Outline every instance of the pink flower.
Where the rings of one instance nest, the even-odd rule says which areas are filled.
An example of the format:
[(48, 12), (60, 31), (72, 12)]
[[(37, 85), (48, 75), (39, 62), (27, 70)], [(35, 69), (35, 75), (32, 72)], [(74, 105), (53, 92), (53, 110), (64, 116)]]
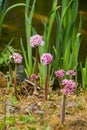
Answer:
[(55, 73), (56, 77), (60, 78), (64, 76), (65, 71), (61, 69), (62, 70), (59, 70), (55, 71)]
[(62, 79), (62, 84), (63, 86), (67, 84), (68, 84), (69, 80), (68, 79), (64, 79), (63, 81)]
[(49, 64), (53, 61), (53, 57), (50, 53), (46, 53), (42, 55), (40, 61), (45, 65)]
[(34, 74), (33, 73), (30, 77), (30, 81), (31, 79), (32, 81), (38, 79), (39, 78), (38, 75)]
[(43, 37), (37, 34), (37, 35), (32, 36), (30, 39), (30, 45), (32, 48), (36, 48), (35, 47), (40, 45), (43, 46), (44, 44)]
[(20, 64), (22, 61), (22, 56), (18, 53), (14, 53), (9, 57), (15, 61), (13, 62)]
[(73, 80), (69, 80), (65, 79), (62, 81), (62, 85), (64, 86), (63, 91), (64, 96), (65, 95), (69, 93), (69, 94), (73, 94), (75, 90), (76, 86), (76, 84)]
[(66, 75), (70, 75), (75, 76), (76, 74), (76, 72), (74, 70), (70, 70), (66, 72)]

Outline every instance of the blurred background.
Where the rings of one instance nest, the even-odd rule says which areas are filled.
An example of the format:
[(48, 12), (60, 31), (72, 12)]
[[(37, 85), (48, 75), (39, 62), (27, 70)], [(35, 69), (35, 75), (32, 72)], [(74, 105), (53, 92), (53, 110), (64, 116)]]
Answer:
[[(3, 23), (2, 37), (0, 39), (0, 51), (3, 47), (3, 44), (7, 44), (12, 37), (14, 37), (14, 39), (13, 44), (12, 42), (13, 47), (21, 49), (20, 48), (20, 38), (21, 36), (26, 44), (25, 32), (25, 28), (24, 13), (24, 7), (17, 7), (15, 8), (10, 11), (9, 12), (6, 16)], [(82, 15), (82, 38), (80, 50), (79, 55), (79, 60), (84, 62), (87, 55), (87, 0), (79, 0), (79, 7), (77, 19), (77, 25), (78, 25), (80, 14)], [(36, 9), (40, 15), (41, 19), (46, 21), (49, 22), (49, 13), (51, 9), (52, 4), (52, 0), (37, 0), (36, 7)], [(39, 17), (35, 14), (33, 20), (33, 24), (36, 29), (36, 30), (38, 33), (43, 35), (43, 26), (41, 22)], [(23, 1), (25, 4), (25, 0), (7, 0), (7, 5), (6, 5), (7, 7), (13, 4), (20, 2), (22, 3)], [(52, 35), (52, 41), (54, 44), (55, 40), (55, 36), (53, 35)], [(56, 27), (55, 23), (52, 31), (53, 34), (55, 34), (55, 25)]]

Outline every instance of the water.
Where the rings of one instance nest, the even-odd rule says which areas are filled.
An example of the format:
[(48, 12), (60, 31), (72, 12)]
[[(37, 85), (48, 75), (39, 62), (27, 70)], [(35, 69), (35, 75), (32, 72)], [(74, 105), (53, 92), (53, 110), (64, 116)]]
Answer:
[[(2, 39), (0, 40), (0, 44), (3, 45), (3, 43), (7, 44), (9, 40), (13, 37), (14, 37), (14, 40), (12, 44), (15, 48), (19, 48), (20, 50), (20, 42), (19, 38), (22, 37), (25, 44), (26, 44), (25, 33), (24, 16), (24, 7), (18, 7), (14, 9), (9, 12), (6, 16), (4, 20), (3, 26)], [(80, 61), (84, 61), (87, 55), (87, 0), (79, 0), (79, 9), (78, 16), (81, 12), (83, 18), (81, 19), (83, 19), (82, 30), (82, 34), (83, 36), (80, 49), (79, 57)], [(44, 21), (45, 18), (48, 22), (49, 20), (48, 15), (50, 8), (51, 10), (52, 0), (37, 0), (36, 7), (36, 9), (41, 16), (41, 17)], [(43, 34), (43, 26), (41, 22), (37, 16), (35, 14), (34, 19), (35, 22), (33, 23), (36, 28), (38, 33)], [(12, 4), (20, 2), (24, 2), (26, 0), (8, 0), (8, 6)], [(55, 31), (54, 29), (53, 31)]]

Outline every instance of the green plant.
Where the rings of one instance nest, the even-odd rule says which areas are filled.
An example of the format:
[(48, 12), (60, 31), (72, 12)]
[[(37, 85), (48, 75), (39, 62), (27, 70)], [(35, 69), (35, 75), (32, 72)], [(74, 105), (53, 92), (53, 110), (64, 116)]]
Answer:
[(23, 3), (19, 3), (12, 5), (6, 9), (6, 6), (7, 0), (2, 0), (0, 7), (0, 36), (1, 38), (2, 28), (3, 21), (7, 13), (12, 9), (19, 6), (25, 6), (25, 4)]
[[(41, 55), (47, 52), (50, 52), (51, 46), (50, 47), (51, 44), (50, 39), (52, 31), (53, 24), (55, 20), (56, 14), (57, 9), (61, 6), (57, 6), (58, 2), (58, 0), (54, 0), (52, 4), (52, 8), (49, 14), (50, 18), (49, 19), (49, 24), (47, 25), (48, 24), (44, 21), (42, 21), (44, 28), (44, 37), (43, 35), (44, 39), (44, 44), (45, 42), (44, 46), (39, 46), (38, 50), (39, 48), (39, 55), (41, 58)], [(39, 72), (41, 85), (44, 86), (45, 82), (46, 74), (46, 65), (45, 67), (42, 63), (40, 64), (39, 65)], [(51, 65), (50, 68), (51, 70)]]
[(83, 102), (79, 101), (76, 102), (79, 109), (84, 109), (84, 105)]
[(33, 115), (29, 115), (27, 118), (30, 123), (31, 121), (31, 123), (36, 121), (34, 116)]
[(87, 57), (86, 59), (85, 64), (85, 68), (84, 66), (83, 68), (81, 64), (81, 71), (82, 83), (82, 88), (83, 90), (87, 90)]
[(0, 130), (3, 130), (5, 127), (4, 122), (0, 122)]
[(17, 128), (13, 128), (10, 130), (19, 130)]
[(30, 129), (28, 130), (36, 130), (37, 129), (36, 126), (32, 125), (31, 124), (28, 128)]
[(27, 43), (26, 48), (26, 50), (23, 44), (23, 42), (22, 38), (20, 39), (21, 47), (24, 59), (25, 65), (25, 71), (28, 77), (34, 72), (34, 68), (33, 63), (34, 62), (33, 59), (32, 52), (32, 48), (30, 46), (30, 40), (31, 34), (32, 24), (32, 20), (34, 12), (36, 0), (34, 0), (32, 5), (30, 13), (29, 12), (28, 13), (29, 9), (30, 0), (26, 0), (25, 9), (25, 24), (26, 38)]
[[(66, 0), (62, 0), (61, 9), (61, 11), (58, 11), (57, 9), (56, 18), (57, 26), (56, 41), (56, 45), (53, 47), (54, 51), (54, 60), (55, 62), (53, 64), (53, 69), (52, 74), (54, 74), (54, 72), (56, 69), (60, 69), (61, 68), (67, 71), (68, 70), (72, 68), (73, 69), (77, 71), (78, 61), (78, 57), (79, 51), (81, 40), (81, 18), (80, 21), (78, 29), (78, 32), (76, 29), (76, 21), (78, 9), (78, 0), (70, 0), (72, 1)], [(76, 78), (77, 80), (77, 77)]]
[(6, 118), (6, 123), (10, 125), (11, 126), (13, 126), (15, 124), (16, 120), (13, 116), (9, 116), (11, 117)]
[(26, 116), (20, 115), (19, 118), (20, 121), (25, 124), (25, 123), (30, 122), (32, 123), (36, 121), (33, 115)]
[(18, 103), (18, 99), (17, 101), (16, 97), (11, 95), (10, 97), (9, 95), (9, 99), (14, 106), (16, 106)]
[(13, 41), (13, 37), (6, 46), (5, 44), (5, 50), (4, 48), (0, 54), (0, 65), (5, 66), (5, 67), (8, 66), (9, 57), (11, 54), (12, 53), (16, 50), (11, 46), (11, 45)]
[[(70, 0), (72, 1), (66, 0), (62, 0), (61, 5), (62, 6), (58, 5), (59, 2), (55, 0), (54, 2), (53, 0), (53, 6), (51, 12), (50, 21), (47, 28), (47, 26), (45, 22), (44, 23), (44, 39), (45, 43), (44, 47), (39, 47), (39, 53), (40, 57), (43, 53), (48, 52), (50, 52), (51, 47), (53, 47), (52, 53), (53, 55), (54, 61), (52, 65), (50, 66), (50, 70), (52, 67), (52, 70), (50, 72), (50, 80), (52, 80), (53, 79), (55, 70), (62, 68), (63, 69), (67, 71), (67, 70), (72, 69), (77, 71), (78, 61), (78, 57), (81, 40), (81, 28), (82, 22), (80, 17), (80, 20), (78, 30), (76, 28), (76, 22), (78, 10), (78, 0)], [(56, 21), (57, 25), (56, 30), (56, 43), (53, 45), (51, 44), (50, 39), (53, 23), (55, 19), (55, 15), (56, 17)], [(41, 82), (43, 86), (45, 80), (46, 74), (46, 69), (41, 63), (39, 66), (39, 73), (41, 78)], [(77, 82), (77, 75), (76, 77), (75, 76)]]
[(20, 115), (19, 118), (20, 121), (25, 124), (26, 123), (28, 122), (27, 118), (22, 115)]

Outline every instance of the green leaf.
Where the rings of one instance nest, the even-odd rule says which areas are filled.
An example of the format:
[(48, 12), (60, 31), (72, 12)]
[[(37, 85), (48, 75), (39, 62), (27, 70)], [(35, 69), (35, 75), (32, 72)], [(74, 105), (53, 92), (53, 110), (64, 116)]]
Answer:
[(27, 118), (22, 115), (20, 115), (19, 118), (20, 121), (25, 124), (26, 123), (28, 122)]
[[(57, 3), (58, 3), (58, 0), (55, 0), (53, 1), (53, 7), (52, 7), (52, 11), (54, 12), (51, 14), (51, 16), (50, 16), (50, 22), (49, 22), (48, 31), (47, 31), (47, 50), (49, 48), (49, 39), (50, 39), (50, 35), (51, 35), (52, 27), (55, 19), (55, 16), (56, 16), (56, 8), (57, 8)], [(54, 10), (54, 11), (53, 10)]]
[(65, 50), (63, 63), (63, 67), (66, 71), (67, 70), (69, 69), (69, 65), (70, 55), (70, 44), (68, 44), (66, 49)]
[(2, 56), (0, 56), (0, 65), (3, 64), (4, 60)]
[(16, 120), (13, 116), (9, 116), (11, 117), (6, 118), (6, 123), (10, 125), (11, 126), (13, 126), (15, 124)]
[(23, 44), (22, 38), (20, 38), (20, 40), (22, 52), (24, 58), (26, 69), (26, 73), (28, 77), (30, 75), (30, 71), (28, 63), (27, 55)]
[(0, 122), (0, 130), (4, 130), (5, 126), (4, 122)]
[(15, 96), (9, 96), (9, 100), (11, 101), (14, 106), (15, 106), (19, 103)]
[(25, 123), (29, 122), (33, 123), (31, 122), (35, 122), (35, 119), (33, 115), (26, 116), (20, 115), (19, 118), (20, 121), (25, 124)]
[(50, 130), (51, 128), (52, 127), (48, 125), (46, 128), (46, 130)]
[(29, 115), (27, 118), (28, 121), (32, 123), (36, 121), (35, 117), (33, 115)]

